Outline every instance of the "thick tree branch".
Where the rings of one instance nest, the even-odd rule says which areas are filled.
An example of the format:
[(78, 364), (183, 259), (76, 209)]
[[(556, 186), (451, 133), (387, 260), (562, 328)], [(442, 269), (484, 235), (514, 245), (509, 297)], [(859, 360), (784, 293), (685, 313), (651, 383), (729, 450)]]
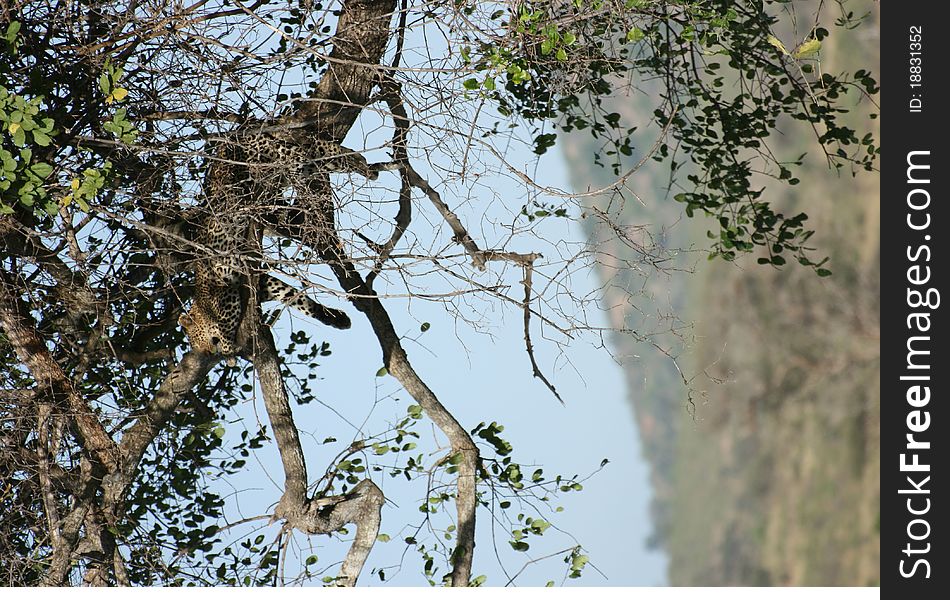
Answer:
[(251, 354), (261, 385), (262, 394), (277, 444), (285, 475), (284, 492), (274, 512), (274, 518), (285, 520), (288, 526), (310, 534), (331, 534), (350, 522), (356, 524), (357, 532), (337, 579), (338, 585), (351, 586), (355, 584), (378, 535), (381, 521), (380, 511), (385, 499), (382, 492), (370, 479), (363, 480), (347, 493), (339, 496), (320, 498), (308, 498), (307, 493), (308, 481), (306, 464), (297, 427), (294, 421), (280, 367), (278, 355), (270, 328), (259, 326), (252, 340), (253, 346)]
[(396, 0), (345, 0), (343, 4), (335, 34), (332, 39), (333, 49), (327, 59), (328, 69), (315, 90), (311, 101), (306, 103), (291, 117), (284, 122), (311, 125), (319, 131), (325, 133), (326, 139), (341, 142), (362, 110), (369, 102), (372, 90), (377, 80), (376, 73), (391, 34), (390, 22), (396, 9)]
[(470, 581), (475, 542), (475, 524), (477, 500), (476, 491), (476, 474), (480, 458), (478, 449), (469, 434), (446, 408), (411, 366), (390, 318), (378, 297), (352, 265), (329, 253), (324, 256), (353, 305), (367, 317), (379, 342), (383, 357), (383, 363), (389, 373), (393, 375), (447, 437), (452, 447), (452, 453), (462, 456), (458, 468), (457, 499), (457, 544), (451, 559), (453, 570), (451, 576), (452, 586), (467, 587)]
[(103, 487), (107, 509), (111, 514), (117, 516), (123, 508), (126, 494), (135, 476), (138, 465), (147, 448), (161, 431), (181, 402), (193, 388), (201, 382), (217, 361), (215, 357), (195, 352), (190, 352), (184, 355), (180, 363), (169, 373), (144, 412), (123, 436), (118, 448), (118, 452), (121, 462), (119, 467), (104, 480)]
[(0, 323), (19, 358), (32, 374), (37, 386), (48, 389), (55, 399), (65, 399), (64, 403), (82, 438), (84, 446), (90, 457), (107, 469), (114, 469), (118, 463), (115, 443), (102, 426), (97, 417), (83, 399), (50, 353), (45, 342), (36, 330), (35, 323), (27, 308), (19, 301), (19, 290), (12, 275), (0, 270)]

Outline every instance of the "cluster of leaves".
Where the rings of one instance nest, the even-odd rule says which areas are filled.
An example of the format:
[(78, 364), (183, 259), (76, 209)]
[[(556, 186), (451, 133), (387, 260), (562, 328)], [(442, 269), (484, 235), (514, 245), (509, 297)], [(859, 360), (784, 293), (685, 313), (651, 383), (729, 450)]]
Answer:
[[(563, 494), (582, 491), (584, 487), (578, 474), (568, 477), (559, 474), (552, 478), (545, 476), (543, 468), (531, 468), (512, 460), (513, 445), (502, 437), (504, 426), (496, 422), (486, 423), (482, 422), (471, 431), (472, 435), (486, 444), (488, 451), (479, 477), (491, 490), (493, 496), (502, 497), (495, 504), (511, 523), (509, 545), (515, 552), (527, 552), (531, 547), (531, 537), (540, 538), (552, 527), (552, 517), (532, 516), (526, 512), (526, 508), (536, 514), (540, 506), (544, 506), (551, 515), (563, 512), (563, 507), (555, 505), (555, 501)], [(570, 548), (564, 563), (569, 565), (566, 575), (570, 578), (579, 578), (589, 558), (578, 545)], [(600, 465), (602, 469), (608, 462), (605, 458)], [(489, 507), (488, 500), (482, 500), (483, 506)], [(495, 518), (502, 519), (501, 513)]]
[[(790, 9), (784, 0), (673, 2), (645, 0), (576, 0), (568, 3), (520, 2), (482, 14), (487, 9), (479, 3), (469, 3), (462, 9), (509, 33), (500, 37), (471, 38), (460, 54), (463, 66), (475, 74), (464, 81), (464, 87), (494, 101), (502, 115), (517, 115), (538, 125), (534, 151), (541, 155), (555, 144), (556, 133), (542, 131), (544, 121), (556, 121), (562, 131), (587, 130), (604, 144), (604, 152), (594, 158), (620, 174), (627, 156), (634, 154), (631, 135), (640, 124), (622, 124), (620, 114), (603, 111), (600, 101), (625, 81), (650, 81), (659, 88), (655, 119), (674, 142), (661, 143), (654, 159), (670, 163), (673, 185), (685, 189), (675, 197), (685, 205), (686, 215), (706, 214), (719, 223), (710, 254), (730, 260), (761, 247), (769, 255), (763, 262), (784, 265), (783, 253), (827, 275), (827, 270), (809, 258), (806, 242), (812, 233), (804, 224), (807, 215), (785, 215), (775, 210), (756, 177), (761, 174), (795, 186), (794, 168), (801, 165), (802, 156), (785, 158), (781, 149), (768, 146), (780, 122), (799, 121), (812, 130), (832, 169), (874, 170), (879, 150), (870, 134), (860, 135), (840, 120), (860, 98), (876, 95), (879, 86), (867, 70), (838, 75), (820, 72), (820, 49), (829, 31), (817, 24), (790, 52), (775, 34), (780, 22), (773, 14)], [(854, 28), (853, 18), (839, 25)]]
[(529, 222), (549, 217), (566, 218), (568, 215), (568, 210), (565, 206), (560, 206), (532, 199), (529, 203), (523, 206), (521, 212), (522, 216), (526, 217)]
[(216, 368), (216, 376), (201, 385), (166, 430), (142, 463), (142, 474), (131, 494), (127, 518), (115, 532), (129, 550), (128, 568), (131, 581), (141, 585), (266, 585), (274, 582), (278, 549), (260, 534), (233, 537), (221, 535), (225, 502), (211, 482), (236, 474), (244, 469), (251, 454), (272, 442), (266, 426), (227, 425), (221, 420), (234, 412), (236, 405), (252, 400), (253, 387), (245, 383), (251, 374), (251, 367), (236, 368), (223, 366)]
[[(421, 478), (429, 482), (428, 492), (417, 507), (424, 519), (413, 532), (401, 538), (402, 543), (415, 551), (421, 562), (421, 572), (432, 587), (444, 584), (450, 576), (450, 548), (458, 533), (452, 521), (440, 527), (436, 519), (441, 515), (454, 513), (455, 490), (452, 483), (462, 456), (453, 454), (440, 457), (434, 462), (416, 446), (420, 437), (417, 428), (425, 423), (421, 406), (414, 404), (407, 407), (405, 415), (384, 432), (349, 444), (325, 475), (315, 484), (322, 495), (344, 493), (370, 473), (413, 481)], [(551, 531), (555, 514), (564, 511), (554, 503), (561, 495), (584, 490), (578, 476), (546, 478), (542, 468), (530, 468), (513, 460), (513, 445), (501, 436), (505, 426), (492, 422), (480, 424), (470, 432), (484, 447), (483, 467), (479, 473), (481, 505), (491, 511), (495, 520), (510, 523), (508, 544), (513, 552), (526, 553), (535, 541)], [(566, 556), (566, 577), (580, 577), (588, 560), (581, 547), (572, 544), (560, 553)], [(313, 554), (304, 560), (302, 578), (309, 578), (316, 574), (309, 570), (319, 561)], [(478, 586), (488, 581), (485, 575), (473, 577), (471, 585)], [(392, 542), (391, 536), (382, 532), (376, 540), (381, 543)], [(382, 582), (389, 577), (385, 568), (374, 572)], [(334, 584), (333, 576), (322, 577), (323, 583)], [(323, 440), (324, 445), (338, 442), (333, 437)], [(537, 511), (550, 513), (542, 516)]]
[[(123, 69), (114, 65), (108, 59), (98, 80), (99, 88), (104, 97), (104, 102), (108, 105), (122, 102), (128, 97), (129, 91), (121, 84), (125, 73)], [(133, 144), (137, 139), (139, 132), (129, 120), (126, 108), (117, 108), (109, 119), (103, 120), (102, 129), (112, 134), (119, 140), (125, 144)]]
[[(38, 219), (54, 216), (61, 206), (67, 206), (74, 201), (85, 212), (89, 212), (89, 204), (104, 187), (112, 169), (111, 162), (92, 160), (95, 165), (77, 166), (75, 174), (64, 168), (53, 168), (60, 148), (54, 141), (62, 133), (56, 124), (55, 114), (62, 111), (60, 107), (51, 106), (43, 92), (50, 92), (49, 83), (44, 83), (31, 58), (20, 53), (23, 37), (21, 22), (12, 19), (7, 25), (0, 48), (0, 165), (0, 214), (12, 214), (18, 205), (34, 211)], [(107, 104), (123, 101), (129, 91), (117, 85), (124, 72), (108, 63), (98, 79)], [(137, 132), (128, 120), (124, 109), (117, 109), (112, 117), (103, 122), (103, 129), (113, 132), (124, 143), (133, 143)]]
[[(311, 385), (318, 377), (316, 370), (320, 365), (319, 359), (326, 358), (332, 355), (329, 342), (323, 341), (318, 343), (311, 340), (310, 336), (303, 330), (298, 330), (291, 333), (290, 341), (283, 350), (283, 360), (282, 373), (288, 383), (292, 385), (293, 396), (297, 404), (304, 405), (313, 402), (317, 397)], [(307, 373), (306, 378), (296, 377), (297, 372)], [(268, 322), (277, 317), (276, 313), (272, 316), (266, 317)], [(295, 371), (293, 367), (297, 367), (300, 371)]]
[(34, 148), (46, 148), (51, 144), (51, 136), (56, 134), (53, 120), (44, 115), (42, 97), (30, 98), (10, 91), (0, 79), (0, 130), (2, 134), (0, 141), (0, 214), (12, 214), (16, 205), (43, 210), (52, 215), (58, 211), (57, 203), (50, 201), (44, 182), (53, 174), (53, 167), (47, 162), (35, 159)]

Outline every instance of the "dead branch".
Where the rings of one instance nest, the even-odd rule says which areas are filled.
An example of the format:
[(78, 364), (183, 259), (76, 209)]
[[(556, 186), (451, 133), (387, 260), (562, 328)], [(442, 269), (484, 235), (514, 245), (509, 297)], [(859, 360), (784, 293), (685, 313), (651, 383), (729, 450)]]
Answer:
[(523, 282), (525, 294), (523, 303), (524, 317), (524, 338), (534, 377), (539, 378), (559, 401), (565, 403), (553, 385), (541, 371), (537, 364), (530, 335), (530, 319), (532, 312), (530, 307), (532, 283), (533, 263), (542, 256), (536, 252), (527, 254), (505, 251), (481, 250), (471, 237), (458, 217), (441, 198), (440, 194), (423, 178), (419, 175), (407, 161), (401, 168), (413, 186), (424, 192), (453, 230), (453, 241), (462, 245), (477, 268), (484, 270), (489, 261), (503, 261), (521, 265), (525, 271)]
[(533, 261), (533, 260), (523, 262), (524, 274), (523, 284), (524, 288), (524, 338), (526, 347), (526, 351), (530, 359), (534, 377), (539, 378), (559, 401), (563, 406), (565, 403), (554, 386), (541, 371), (537, 364), (530, 335), (530, 322), (531, 312), (530, 307), (532, 287)]
[[(371, 287), (382, 266), (389, 258), (397, 243), (408, 229), (412, 218), (411, 189), (411, 183), (406, 169), (400, 168), (401, 186), (399, 194), (399, 206), (395, 221), (394, 231), (389, 240), (382, 244), (372, 244), (371, 246), (378, 254), (371, 273), (367, 277), (367, 284)], [(391, 144), (394, 158), (392, 162), (400, 166), (409, 164), (407, 148), (408, 132), (410, 123), (402, 98), (399, 83), (389, 78), (385, 78), (382, 85), (382, 94), (389, 107), (394, 123), (394, 131)], [(400, 16), (404, 19), (405, 13)]]

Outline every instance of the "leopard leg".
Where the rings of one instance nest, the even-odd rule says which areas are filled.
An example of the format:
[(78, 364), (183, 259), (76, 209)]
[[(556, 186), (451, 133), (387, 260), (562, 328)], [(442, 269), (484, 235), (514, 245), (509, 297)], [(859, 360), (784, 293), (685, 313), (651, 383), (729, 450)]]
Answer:
[(339, 329), (347, 329), (351, 327), (351, 321), (347, 314), (340, 310), (327, 307), (315, 301), (302, 292), (271, 276), (264, 274), (259, 278), (259, 297), (261, 301), (275, 300), (295, 309), (306, 315), (315, 319), (326, 325)]

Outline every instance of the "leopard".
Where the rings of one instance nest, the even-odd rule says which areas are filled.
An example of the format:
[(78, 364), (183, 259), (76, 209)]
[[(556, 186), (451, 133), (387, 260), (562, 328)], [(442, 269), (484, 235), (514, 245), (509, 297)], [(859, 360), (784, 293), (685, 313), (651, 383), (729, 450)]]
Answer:
[[(178, 319), (195, 351), (224, 356), (231, 365), (239, 351), (237, 332), (250, 302), (279, 301), (331, 327), (346, 330), (352, 325), (347, 313), (323, 305), (268, 273), (261, 267), (259, 239), (255, 240), (256, 224), (267, 228), (262, 216), (282, 204), (282, 194), (287, 187), (315, 181), (319, 184), (308, 189), (318, 189), (316, 213), (307, 215), (328, 238), (335, 237), (332, 196), (329, 192), (327, 174), (331, 172), (352, 172), (374, 180), (378, 175), (362, 155), (339, 144), (307, 135), (260, 131), (252, 134), (242, 133), (219, 141), (216, 154), (206, 173), (205, 187), (209, 212), (196, 228), (199, 254), (195, 267), (195, 291), (191, 308)], [(250, 294), (250, 282), (256, 280), (256, 294)]]
[[(234, 285), (223, 289), (196, 291), (196, 298), (190, 310), (178, 319), (188, 336), (193, 350), (203, 353), (224, 356), (231, 367), (236, 364), (234, 357), (239, 351), (235, 339), (242, 315), (240, 292)], [(278, 301), (328, 326), (343, 330), (350, 328), (352, 324), (348, 315), (343, 311), (325, 306), (280, 280), (268, 274), (263, 274), (260, 278), (257, 298), (258, 302)]]

